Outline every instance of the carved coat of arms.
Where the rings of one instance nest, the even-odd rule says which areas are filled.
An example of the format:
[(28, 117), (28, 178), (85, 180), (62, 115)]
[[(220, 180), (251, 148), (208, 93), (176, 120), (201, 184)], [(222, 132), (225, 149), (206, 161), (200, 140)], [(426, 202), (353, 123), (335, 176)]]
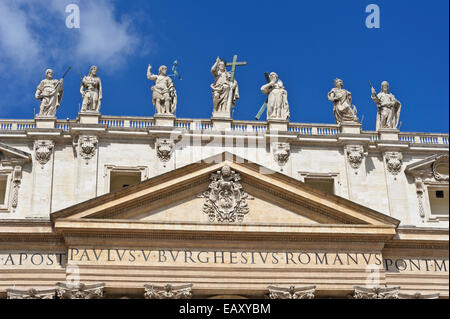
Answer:
[(211, 176), (211, 182), (208, 189), (201, 197), (206, 198), (203, 208), (203, 212), (208, 215), (210, 223), (216, 221), (220, 223), (242, 223), (245, 215), (249, 212), (248, 204), (247, 202), (248, 194), (242, 190), (242, 186), (240, 183), (240, 175), (231, 170), (230, 166), (224, 166), (221, 170)]

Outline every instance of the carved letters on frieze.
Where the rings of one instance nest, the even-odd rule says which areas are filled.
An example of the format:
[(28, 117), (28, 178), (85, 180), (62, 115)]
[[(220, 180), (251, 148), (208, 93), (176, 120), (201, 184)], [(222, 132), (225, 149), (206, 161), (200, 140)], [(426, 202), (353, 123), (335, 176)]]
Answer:
[(45, 140), (36, 140), (34, 144), (35, 158), (41, 165), (42, 168), (44, 168), (45, 164), (49, 161), (53, 152), (54, 146), (54, 145), (53, 141)]
[(389, 288), (377, 287), (368, 288), (368, 287), (355, 286), (354, 289), (354, 293), (353, 298), (356, 299), (399, 299), (399, 295), (400, 287), (393, 287)]
[(192, 290), (193, 284), (177, 285), (173, 285), (169, 284), (162, 286), (155, 285), (151, 284), (146, 284), (148, 285), (144, 285), (145, 289), (145, 298), (148, 299), (190, 299), (192, 296)]
[(248, 193), (244, 192), (240, 183), (240, 175), (232, 171), (230, 167), (226, 165), (219, 172), (211, 174), (211, 182), (207, 191), (200, 196), (206, 199), (203, 208), (203, 212), (208, 216), (211, 223), (216, 221), (220, 223), (242, 223), (245, 215), (249, 213), (249, 209), (247, 201), (248, 197)]
[(398, 152), (386, 152), (385, 155), (386, 166), (388, 171), (393, 175), (398, 175), (401, 171), (402, 166), (403, 162), (403, 157), (402, 153)]
[(300, 287), (291, 286), (288, 288), (281, 287), (269, 286), (269, 299), (315, 299), (315, 294), (316, 286), (312, 286)]

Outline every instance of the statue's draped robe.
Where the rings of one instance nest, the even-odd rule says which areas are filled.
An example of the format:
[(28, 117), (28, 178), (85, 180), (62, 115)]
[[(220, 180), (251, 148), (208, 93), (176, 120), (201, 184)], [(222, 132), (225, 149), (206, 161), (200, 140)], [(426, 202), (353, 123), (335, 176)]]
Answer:
[(337, 125), (343, 122), (358, 122), (356, 107), (352, 105), (352, 96), (350, 92), (344, 89), (337, 88), (333, 88), (328, 94), (329, 100), (333, 102), (333, 111)]
[(378, 100), (374, 98), (374, 100), (378, 107), (376, 127), (377, 130), (384, 128), (388, 128), (397, 129), (399, 122), (400, 115), (401, 109), (401, 103), (397, 100), (393, 94), (389, 93), (380, 92), (377, 96)]
[(158, 105), (157, 104), (156, 100), (160, 99), (162, 108), (164, 108), (165, 101), (169, 101), (170, 105), (169, 110), (164, 110), (166, 111), (161, 110), (161, 113), (166, 113), (174, 114), (176, 110), (177, 102), (177, 95), (175, 87), (172, 80), (169, 76), (159, 75), (149, 75), (147, 79), (155, 81), (155, 85), (151, 89), (153, 93), (152, 100), (154, 106)]
[(40, 82), (37, 88), (36, 93), (36, 97), (42, 96), (39, 115), (46, 116), (55, 116), (56, 112), (60, 105), (62, 100), (63, 90), (62, 85), (58, 85), (58, 80), (54, 79), (50, 80), (49, 79), (45, 79)]
[(82, 81), (82, 85), (85, 89), (85, 93), (82, 104), (82, 111), (95, 112), (99, 112), (101, 104), (102, 96), (102, 87), (100, 78), (96, 76), (85, 76)]
[[(226, 71), (221, 71), (217, 68), (213, 67), (211, 71), (214, 77), (215, 81), (211, 86), (212, 90), (214, 107), (214, 111), (225, 112), (230, 112), (231, 110), (228, 105), (228, 101), (230, 89), (230, 74)], [(238, 86), (236, 81), (234, 81), (235, 87), (231, 103), (231, 107), (235, 106), (236, 102), (239, 98), (239, 93)]]
[(287, 92), (283, 85), (282, 81), (278, 80), (272, 87), (271, 83), (262, 86), (261, 90), (264, 94), (268, 94), (267, 113), (267, 119), (279, 119), (286, 120), (290, 118), (289, 104), (287, 98)]

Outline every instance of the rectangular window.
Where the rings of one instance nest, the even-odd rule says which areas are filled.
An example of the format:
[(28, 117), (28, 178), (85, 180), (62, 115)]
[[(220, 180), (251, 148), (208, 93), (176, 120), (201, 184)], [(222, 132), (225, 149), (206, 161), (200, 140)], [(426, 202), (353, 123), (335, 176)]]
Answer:
[(140, 171), (134, 172), (129, 172), (111, 171), (110, 176), (110, 192), (112, 192), (120, 190), (139, 183), (141, 182), (141, 173)]
[(0, 176), (0, 206), (4, 206), (6, 204), (6, 200), (7, 182), (7, 176), (1, 175)]
[(304, 180), (305, 184), (314, 188), (328, 193), (333, 194), (335, 193), (334, 188), (334, 179), (328, 178), (305, 178)]
[(429, 187), (428, 189), (428, 193), (430, 204), (431, 215), (449, 215), (449, 189), (447, 188), (443, 188)]

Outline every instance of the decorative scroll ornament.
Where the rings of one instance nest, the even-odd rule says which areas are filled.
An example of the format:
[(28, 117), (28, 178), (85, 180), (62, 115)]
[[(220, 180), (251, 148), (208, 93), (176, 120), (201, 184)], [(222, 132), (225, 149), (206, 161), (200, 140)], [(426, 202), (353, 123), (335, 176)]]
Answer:
[(56, 285), (57, 286), (56, 293), (58, 298), (63, 299), (98, 299), (103, 297), (103, 290), (106, 284), (102, 283), (90, 285), (86, 285), (82, 283), (77, 285), (69, 286), (64, 283), (57, 282)]
[(402, 167), (403, 161), (403, 157), (402, 153), (398, 152), (386, 152), (385, 157), (386, 162), (387, 166), (387, 170), (393, 175), (398, 175), (400, 172)]
[(361, 145), (350, 145), (346, 147), (346, 149), (347, 157), (350, 165), (352, 168), (357, 169), (361, 166), (362, 162), (367, 155), (368, 153), (364, 151), (364, 147)]
[(13, 208), (17, 208), (18, 204), (18, 199), (19, 189), (21, 184), (22, 174), (22, 168), (21, 166), (17, 166), (14, 168), (13, 175), (13, 191), (11, 205)]
[(242, 186), (240, 183), (240, 175), (231, 170), (230, 166), (224, 166), (221, 170), (216, 173), (211, 175), (211, 182), (209, 186), (209, 190), (204, 193), (201, 197), (206, 198), (203, 208), (203, 212), (208, 215), (210, 223), (216, 221), (220, 223), (242, 223), (245, 215), (249, 212), (248, 203), (247, 205), (248, 194), (242, 190)]
[(192, 296), (192, 288), (193, 284), (179, 285), (175, 286), (168, 284), (164, 286), (159, 286), (151, 284), (147, 284), (149, 285), (144, 285), (145, 289), (145, 298), (148, 299), (190, 299)]
[(276, 143), (274, 146), (274, 152), (273, 150), (274, 159), (278, 164), (279, 165), (281, 170), (283, 170), (284, 165), (285, 166), (289, 159), (291, 153), (290, 150), (290, 144), (288, 143)]
[(297, 287), (293, 286), (286, 288), (281, 287), (269, 286), (269, 299), (315, 299), (315, 292), (316, 286)]
[(399, 299), (439, 299), (440, 293), (428, 294), (414, 293), (416, 294), (409, 294), (399, 293)]
[(449, 181), (449, 172), (448, 174), (449, 168), (449, 156), (447, 155), (442, 155), (438, 157), (437, 157), (434, 163), (433, 162), (432, 170), (434, 178), (438, 181)]
[(38, 140), (40, 141), (35, 141), (34, 145), (35, 155), (36, 160), (41, 164), (42, 168), (44, 167), (46, 163), (50, 160), (54, 147), (54, 145), (52, 141), (48, 141)]
[(355, 289), (353, 298), (356, 299), (399, 299), (399, 293), (400, 287), (385, 288), (379, 287), (368, 288), (364, 287), (356, 286), (353, 288)]
[[(174, 149), (175, 144), (174, 142), (169, 140), (164, 139), (162, 140), (157, 140), (156, 143), (157, 157), (164, 163), (166, 163), (170, 160)], [(165, 164), (164, 165), (165, 168)]]
[(55, 289), (41, 290), (32, 289), (26, 290), (8, 289), (6, 290), (7, 294), (7, 299), (55, 299)]
[(79, 140), (79, 150), (80, 156), (88, 162), (89, 160), (95, 156), (96, 151), (98, 143), (98, 140), (96, 136), (81, 136)]

